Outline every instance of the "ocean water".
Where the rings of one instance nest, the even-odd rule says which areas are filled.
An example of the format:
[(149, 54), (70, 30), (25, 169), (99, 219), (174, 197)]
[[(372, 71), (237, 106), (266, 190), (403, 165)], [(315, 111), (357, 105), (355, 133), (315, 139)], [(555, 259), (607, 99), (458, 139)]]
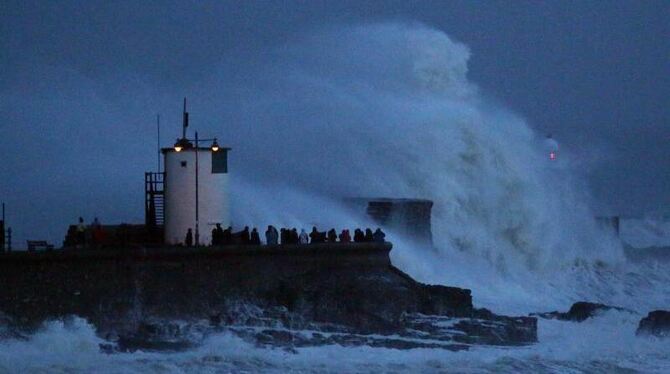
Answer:
[(581, 323), (541, 320), (539, 326), (539, 343), (526, 347), (505, 348), (495, 347), (475, 347), (465, 352), (453, 352), (437, 349), (400, 350), (366, 347), (349, 348), (336, 345), (297, 349), (290, 352), (283, 349), (260, 348), (231, 334), (214, 334), (205, 339), (197, 348), (181, 352), (144, 352), (107, 354), (100, 351), (99, 344), (105, 342), (95, 335), (94, 328), (81, 318), (66, 322), (58, 321), (47, 323), (41, 331), (24, 340), (11, 339), (0, 342), (0, 371), (11, 373), (78, 373), (97, 372), (120, 373), (160, 373), (293, 372), (306, 373), (327, 372), (394, 373), (417, 372), (422, 373), (447, 372), (488, 373), (492, 372), (629, 373), (667, 373), (670, 348), (670, 341), (649, 337), (636, 337), (634, 333), (639, 317), (632, 313), (614, 311)]
[[(542, 134), (535, 133), (522, 117), (499, 105), (468, 78), (469, 48), (440, 31), (423, 25), (390, 22), (328, 29), (305, 35), (268, 54), (272, 69), (259, 69), (250, 85), (257, 89), (239, 93), (241, 115), (264, 112), (252, 125), (238, 130), (239, 144), (253, 144), (253, 156), (247, 157), (232, 181), (233, 222), (293, 227), (348, 227), (373, 225), (342, 207), (342, 197), (369, 196), (430, 198), (434, 203), (432, 222), (435, 247), (424, 248), (390, 231), (387, 238), (393, 242), (392, 263), (422, 282), (471, 288), (475, 305), (498, 313), (522, 315), (538, 311), (567, 310), (574, 301), (585, 300), (623, 307), (629, 311), (610, 311), (581, 323), (539, 320), (539, 343), (529, 346), (504, 348), (479, 346), (460, 352), (431, 349), (402, 350), (331, 345), (290, 350), (257, 346), (228, 332), (211, 333), (189, 350), (174, 352), (103, 353), (98, 346), (107, 342), (96, 335), (94, 327), (81, 318), (47, 322), (39, 332), (20, 338), (0, 338), (0, 372), (17, 373), (134, 373), (321, 372), (402, 373), (465, 372), (670, 373), (670, 340), (634, 336), (639, 320), (653, 309), (670, 309), (670, 265), (666, 262), (633, 263), (625, 258), (620, 240), (595, 222), (592, 201), (578, 172), (589, 164), (565, 147), (559, 148), (557, 160), (549, 160)], [(667, 230), (643, 231), (650, 225), (638, 225), (626, 235), (639, 236), (639, 242), (667, 242)], [(202, 87), (215, 95), (226, 84), (224, 76)], [(277, 96), (272, 92), (291, 92), (290, 100)]]

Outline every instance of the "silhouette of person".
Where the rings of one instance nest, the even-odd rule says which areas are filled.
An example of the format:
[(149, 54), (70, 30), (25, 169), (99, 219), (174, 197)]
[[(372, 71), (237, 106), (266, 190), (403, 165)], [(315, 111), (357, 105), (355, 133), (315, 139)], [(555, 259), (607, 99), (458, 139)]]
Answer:
[(359, 243), (364, 241), (364, 235), (361, 229), (357, 228), (355, 231), (354, 236), (354, 242)]
[(309, 235), (310, 239), (310, 241), (313, 245), (313, 243), (318, 243), (320, 240), (320, 234), (317, 229), (316, 226), (313, 226), (313, 228)]
[(327, 234), (328, 242), (334, 243), (337, 242), (337, 234), (335, 229), (333, 228), (330, 230), (329, 230)]
[(185, 239), (185, 245), (188, 247), (192, 247), (193, 245), (193, 236), (192, 229), (190, 228), (188, 228), (187, 233)]
[(381, 242), (381, 243), (385, 242), (385, 233), (379, 228), (377, 228), (375, 232), (373, 234), (373, 238), (374, 242)]
[(212, 229), (211, 241), (211, 245), (214, 246), (219, 246), (222, 244), (223, 234), (223, 230), (221, 227), (220, 223), (217, 223), (215, 227), (215, 228)]
[(86, 226), (84, 223), (84, 219), (80, 216), (78, 220), (77, 231), (77, 244), (80, 248), (81, 247), (85, 246), (85, 238)]
[(241, 233), (241, 241), (243, 245), (246, 245), (250, 243), (250, 235), (248, 226), (245, 226)]
[(281, 242), (282, 245), (289, 244), (288, 242), (288, 238), (287, 231), (284, 227), (283, 229), (282, 227), (280, 236)]
[(365, 231), (364, 242), (373, 242), (374, 238), (372, 230), (369, 228), (368, 227)]
[(254, 227), (251, 232), (250, 237), (250, 244), (253, 245), (260, 245), (261, 243), (259, 234), (256, 228)]
[(270, 224), (265, 232), (266, 242), (267, 245), (275, 245), (273, 236), (274, 236), (273, 228)]
[(296, 228), (294, 228), (290, 231), (291, 243), (294, 244), (298, 244), (299, 242), (299, 235)]
[(308, 244), (309, 242), (309, 237), (305, 230), (303, 229), (301, 229), (301, 231), (299, 235), (299, 243), (302, 244)]
[(347, 243), (351, 242), (351, 238), (349, 234), (349, 230), (344, 228), (339, 236), (339, 241), (342, 243)]
[(230, 226), (225, 230), (223, 231), (221, 241), (223, 246), (224, 245), (228, 245), (232, 244), (232, 227)]

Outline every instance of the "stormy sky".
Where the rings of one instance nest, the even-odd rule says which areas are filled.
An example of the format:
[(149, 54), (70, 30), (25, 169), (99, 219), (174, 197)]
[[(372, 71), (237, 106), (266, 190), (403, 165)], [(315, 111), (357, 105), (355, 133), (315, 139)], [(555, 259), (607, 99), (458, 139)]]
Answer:
[[(161, 113), (163, 145), (169, 145), (179, 135), (181, 99), (188, 96), (192, 125), (204, 136), (217, 136), (232, 149), (230, 170), (243, 170), (245, 184), (280, 184), (312, 163), (300, 161), (313, 155), (288, 153), (293, 170), (276, 170), (269, 152), (258, 155), (257, 149), (281, 142), (286, 147), (300, 147), (303, 129), (309, 142), (317, 136), (308, 127), (294, 126), (280, 138), (254, 130), (255, 123), (308, 123), (312, 118), (326, 119), (335, 128), (342, 122), (356, 124), (357, 117), (319, 101), (318, 97), (339, 98), (328, 86), (338, 79), (357, 82), (356, 73), (375, 84), (393, 86), (393, 68), (382, 74), (375, 68), (394, 55), (376, 53), (375, 46), (357, 42), (347, 43), (352, 28), (373, 24), (410, 24), (441, 31), (468, 50), (467, 78), (477, 86), (480, 95), (521, 117), (539, 134), (552, 133), (577, 166), (574, 170), (592, 193), (597, 213), (635, 216), (670, 212), (670, 5), (667, 1), (561, 2), (487, 1), (427, 1), (185, 2), (57, 2), (3, 1), (0, 7), (0, 199), (8, 204), (9, 221), (19, 240), (45, 238), (59, 243), (69, 222), (73, 224), (78, 216), (101, 216), (105, 222), (143, 222), (143, 172), (156, 168), (155, 115)], [(333, 76), (320, 87), (313, 84), (296, 89), (279, 79), (298, 70), (295, 65), (313, 74)], [(324, 165), (339, 163), (335, 148)], [(325, 139), (328, 145), (343, 139)], [(385, 121), (382, 114), (370, 116)], [(344, 138), (351, 133), (333, 133)]]

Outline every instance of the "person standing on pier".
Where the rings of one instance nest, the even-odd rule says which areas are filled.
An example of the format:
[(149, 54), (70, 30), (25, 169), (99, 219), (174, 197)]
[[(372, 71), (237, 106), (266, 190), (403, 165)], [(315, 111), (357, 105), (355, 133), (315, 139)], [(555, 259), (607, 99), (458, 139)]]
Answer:
[(186, 235), (185, 240), (185, 245), (188, 247), (192, 247), (193, 245), (193, 235), (192, 230), (193, 229), (189, 228)]
[(299, 237), (299, 243), (302, 244), (308, 244), (309, 242), (309, 237), (305, 230), (303, 229), (302, 228)]
[(351, 242), (351, 237), (348, 229), (343, 229), (340, 235), (339, 236), (339, 241), (342, 243), (347, 243)]
[(77, 228), (77, 248), (81, 248), (85, 246), (85, 238), (86, 226), (85, 226), (83, 217), (79, 217)]
[(373, 242), (374, 240), (374, 238), (372, 230), (369, 228), (365, 229), (364, 242)]
[(260, 245), (261, 243), (260, 237), (258, 231), (256, 230), (258, 229), (254, 227), (251, 232), (250, 235), (250, 244), (253, 245)]
[(361, 229), (357, 228), (355, 231), (354, 236), (354, 242), (359, 243), (364, 241), (364, 235)]
[(224, 231), (223, 230), (220, 223), (216, 223), (216, 227), (212, 230), (212, 246), (219, 246), (223, 244)]
[(265, 232), (266, 242), (267, 245), (274, 245), (274, 240), (273, 236), (274, 236), (273, 228), (270, 224)]
[(337, 242), (337, 234), (335, 229), (333, 228), (327, 232), (327, 238), (328, 242), (334, 243)]
[(378, 242), (382, 243), (385, 242), (385, 233), (380, 229), (382, 228), (377, 228), (375, 232), (373, 234), (373, 238), (374, 242)]

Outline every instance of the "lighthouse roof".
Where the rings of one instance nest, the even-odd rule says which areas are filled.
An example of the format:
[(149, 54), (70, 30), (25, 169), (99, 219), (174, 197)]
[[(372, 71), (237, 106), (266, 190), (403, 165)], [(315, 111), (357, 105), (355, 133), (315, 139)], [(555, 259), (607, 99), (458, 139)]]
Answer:
[[(163, 154), (171, 152), (178, 152), (173, 148), (175, 147), (165, 147), (160, 149)], [(190, 146), (192, 147), (186, 147), (179, 151), (181, 152), (194, 151), (196, 147)], [(220, 146), (217, 152), (222, 151), (228, 151), (232, 149), (233, 148), (228, 147), (224, 147)], [(211, 147), (198, 147), (199, 152), (200, 151), (212, 151)]]

